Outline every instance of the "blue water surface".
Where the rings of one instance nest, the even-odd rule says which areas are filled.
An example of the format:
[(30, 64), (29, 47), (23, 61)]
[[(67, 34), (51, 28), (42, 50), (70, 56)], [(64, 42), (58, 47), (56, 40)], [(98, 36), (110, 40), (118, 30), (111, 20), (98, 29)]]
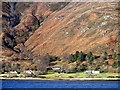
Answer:
[(3, 80), (2, 83), (2, 88), (118, 88), (120, 83), (120, 81), (66, 81), (60, 80), (62, 81), (57, 80), (59, 81), (44, 80)]

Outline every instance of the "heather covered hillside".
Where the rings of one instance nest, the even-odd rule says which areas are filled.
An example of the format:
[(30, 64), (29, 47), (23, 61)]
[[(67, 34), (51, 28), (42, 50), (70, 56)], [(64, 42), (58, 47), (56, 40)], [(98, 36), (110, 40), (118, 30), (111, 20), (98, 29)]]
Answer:
[(116, 51), (118, 47), (117, 47), (116, 43), (118, 42), (118, 37), (117, 35), (119, 31), (118, 28), (119, 28), (118, 17), (119, 19), (118, 12), (118, 3), (75, 3), (71, 2), (64, 5), (59, 5), (64, 7), (60, 9), (56, 8), (55, 7), (60, 7), (56, 5), (54, 7), (54, 11), (52, 10), (51, 9), (51, 3), (49, 6), (47, 5), (42, 6), (49, 9), (45, 10), (47, 11), (42, 12), (42, 9), (39, 10), (40, 6), (38, 3), (37, 9), (38, 11), (36, 11), (35, 15), (42, 15), (42, 16), (44, 20), (40, 26), (32, 36), (25, 42), (25, 46), (26, 46), (28, 50), (30, 50), (35, 54), (41, 54), (48, 53), (56, 55), (62, 55), (68, 53), (73, 53), (78, 50), (79, 51), (83, 51), (87, 53), (87, 52), (91, 51), (95, 53), (96, 54), (101, 54), (101, 53), (106, 51), (110, 54), (112, 53), (112, 49), (114, 49)]
[[(51, 72), (51, 69), (57, 66), (61, 68), (61, 70), (56, 72), (64, 72), (68, 73), (77, 72), (82, 72), (90, 69), (99, 70), (102, 72), (117, 72), (120, 64), (118, 60), (120, 58), (119, 45), (120, 47), (119, 41), (120, 37), (119, 22), (120, 17), (119, 16), (120, 8), (118, 2), (79, 2), (30, 2), (2, 2), (2, 17), (0, 17), (0, 23), (2, 23), (2, 31), (0, 34), (0, 39), (2, 39), (2, 51), (0, 51), (1, 56), (0, 58), (3, 65), (2, 73), (16, 70), (20, 73), (24, 70), (28, 70), (41, 71), (42, 73)], [(9, 66), (9, 70), (7, 69)]]

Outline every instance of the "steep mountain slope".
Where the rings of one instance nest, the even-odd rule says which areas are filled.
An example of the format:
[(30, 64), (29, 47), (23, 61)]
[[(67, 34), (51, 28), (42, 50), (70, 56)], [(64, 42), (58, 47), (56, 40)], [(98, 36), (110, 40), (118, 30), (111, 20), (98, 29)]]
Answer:
[[(20, 23), (21, 17), (23, 12), (26, 8), (30, 7), (31, 3), (24, 3), (8, 2), (2, 2), (2, 15), (0, 19), (1, 22), (0, 22), (2, 25), (2, 32), (0, 32), (0, 38), (2, 42), (2, 46), (0, 46), (1, 49), (2, 47), (2, 50), (0, 52), (1, 58), (0, 56), (1, 60), (12, 60), (14, 56), (17, 58), (19, 58), (19, 55), (20, 51), (16, 49), (17, 46), (20, 46), (20, 44), (25, 42), (26, 39), (25, 38), (27, 37), (26, 35), (27, 35), (27, 31), (26, 29), (26, 32), (22, 32), (24, 31), (20, 31), (14, 28), (14, 27)], [(18, 38), (22, 36), (20, 35), (23, 35), (22, 33), (26, 33), (26, 34), (25, 36), (24, 34), (24, 38), (25, 39), (22, 39)], [(19, 49), (21, 47), (17, 48)], [(22, 9), (19, 9), (20, 8)]]
[[(3, 32), (1, 33), (1, 37), (3, 40), (3, 51), (0, 53), (4, 53), (4, 48), (5, 50), (5, 54), (3, 55), (7, 54), (8, 49), (8, 56), (13, 57), (11, 56), (14, 52), (15, 53), (19, 54), (17, 56), (24, 51), (26, 51), (25, 47), (26, 49), (27, 47), (27, 51), (31, 51), (34, 55), (38, 55), (47, 53), (55, 55), (62, 55), (70, 53), (73, 53), (77, 51), (83, 51), (86, 53), (90, 51), (94, 52), (96, 54), (100, 54), (106, 51), (110, 53), (114, 50), (115, 51), (117, 51), (118, 47), (117, 43), (118, 43), (119, 38), (118, 40), (119, 25), (118, 20), (119, 19), (118, 12), (119, 10), (118, 3), (94, 3), (78, 2), (80, 3), (74, 2), (63, 2), (55, 3), (57, 2), (47, 3), (43, 3), (39, 2), (41, 3), (3, 3), (2, 10), (2, 16), (3, 16), (2, 20), (2, 24)], [(10, 53), (9, 54), (10, 50), (13, 53)]]
[[(0, 69), (1, 73), (17, 70), (17, 72), (21, 72), (24, 70), (28, 69), (45, 71), (55, 65), (60, 65), (60, 66), (68, 69), (76, 68), (83, 67), (79, 65), (86, 63), (89, 69), (89, 65), (88, 61), (82, 62), (81, 63), (77, 62), (79, 60), (77, 54), (80, 53), (75, 51), (83, 51), (84, 60), (89, 60), (85, 58), (90, 54), (88, 52), (92, 51), (96, 55), (91, 58), (96, 60), (94, 60), (92, 65), (100, 65), (95, 63), (98, 59), (101, 63), (102, 61), (99, 59), (104, 58), (114, 59), (119, 58), (115, 53), (119, 54), (118, 50), (120, 45), (119, 42), (120, 38), (119, 21), (119, 15), (120, 8), (117, 3), (113, 2), (109, 3), (98, 3), (92, 2), (94, 3), (80, 2), (46, 2), (32, 3), (24, 2), (26, 3), (18, 2), (2, 2), (2, 16), (0, 19), (0, 23), (2, 23), (2, 32), (0, 32), (0, 38), (2, 41), (2, 49), (0, 52), (0, 65), (2, 62), (2, 68)], [(109, 65), (107, 60), (105, 59), (101, 68), (102, 69), (105, 67), (112, 65), (112, 64)], [(106, 51), (109, 55), (104, 56)], [(73, 63), (71, 63), (71, 56), (73, 57), (72, 60)], [(112, 59), (113, 63), (117, 61)], [(68, 54), (75, 54), (76, 55), (70, 55)], [(75, 66), (78, 65), (79, 67)], [(113, 69), (117, 70), (116, 68)]]
[[(51, 5), (45, 6), (45, 7), (49, 9), (41, 11), (43, 9), (38, 9), (41, 8), (40, 5), (36, 6), (39, 12), (40, 13), (36, 12), (38, 16), (42, 14), (43, 17), (44, 15), (44, 20), (40, 27), (36, 30), (34, 34), (25, 42), (25, 46), (26, 46), (28, 50), (31, 50), (33, 54), (40, 55), (38, 54), (43, 54), (47, 53), (55, 55), (62, 55), (68, 53), (73, 53), (76, 51), (83, 51), (87, 53), (87, 52), (91, 51), (95, 53), (96, 54), (101, 54), (101, 53), (106, 51), (110, 53), (114, 50), (116, 51), (118, 47), (117, 47), (116, 43), (118, 42), (117, 34), (119, 26), (118, 19), (119, 18), (118, 13), (118, 3), (76, 3), (70, 2), (72, 3), (67, 3), (63, 8), (59, 9), (51, 10), (49, 6)], [(42, 7), (45, 9), (44, 6)]]

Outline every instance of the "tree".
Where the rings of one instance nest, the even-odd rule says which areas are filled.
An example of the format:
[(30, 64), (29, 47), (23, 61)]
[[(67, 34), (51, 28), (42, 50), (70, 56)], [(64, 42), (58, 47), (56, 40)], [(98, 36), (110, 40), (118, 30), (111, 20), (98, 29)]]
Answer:
[(76, 57), (76, 59), (79, 55), (79, 51), (76, 51), (75, 55)]
[(70, 62), (75, 62), (77, 60), (73, 57), (75, 57), (72, 53), (70, 56)]
[(50, 58), (48, 54), (45, 55), (41, 56), (39, 56), (35, 57), (34, 60), (34, 61), (37, 66), (37, 70), (42, 72), (45, 73), (47, 72), (47, 67), (49, 66), (50, 62)]
[(5, 72), (7, 72), (11, 71), (11, 66), (10, 62), (5, 62), (5, 67), (4, 68)]
[(91, 64), (94, 59), (94, 57), (92, 53), (93, 52), (89, 52), (86, 57), (86, 60)]
[(78, 56), (78, 61), (84, 61), (85, 59), (84, 53), (81, 51)]

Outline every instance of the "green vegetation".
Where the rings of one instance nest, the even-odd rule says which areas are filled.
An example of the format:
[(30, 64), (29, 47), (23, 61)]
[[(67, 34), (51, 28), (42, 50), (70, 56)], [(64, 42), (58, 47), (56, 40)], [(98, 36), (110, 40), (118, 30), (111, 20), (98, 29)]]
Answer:
[(89, 52), (86, 57), (86, 60), (89, 61), (87, 62), (91, 64), (94, 59), (94, 57), (92, 53), (93, 52)]
[[(63, 74), (61, 74), (55, 73), (57, 74), (51, 74), (41, 75), (39, 76), (43, 76), (47, 78), (48, 79), (53, 79), (66, 78), (85, 78), (88, 76), (82, 72), (76, 72), (78, 73), (73, 73), (65, 74), (67, 73)], [(92, 74), (93, 78), (108, 78), (112, 77), (117, 78), (119, 77), (118, 73), (101, 73), (99, 74), (95, 75), (97, 74)]]
[(76, 51), (76, 53), (75, 54), (71, 54), (70, 57), (69, 63), (70, 62), (76, 62), (74, 61), (80, 62), (85, 60), (85, 54), (81, 51), (82, 52)]
[(78, 61), (84, 61), (85, 59), (85, 54), (81, 51), (78, 55), (78, 59), (77, 57)]
[[(22, 66), (21, 64), (16, 63), (12, 64), (9, 62), (2, 62), (2, 69), (0, 69), (1, 73), (1, 75), (5, 74), (6, 75), (6, 73), (10, 75), (6, 76), (6, 77), (30, 77), (47, 78), (81, 78), (90, 77), (88, 76), (95, 78), (100, 78), (107, 77), (105, 78), (112, 77), (120, 77), (116, 75), (118, 72), (118, 68), (120, 67), (120, 61), (116, 59), (120, 58), (118, 57), (120, 56), (116, 54), (112, 55), (108, 55), (107, 52), (105, 52), (99, 56), (95, 56), (92, 52), (88, 52), (86, 55), (84, 52), (80, 51), (81, 52), (77, 51), (73, 54), (71, 54), (66, 57), (68, 58), (60, 58), (60, 57), (47, 54), (43, 55), (44, 56), (38, 55), (40, 56), (34, 56), (33, 60), (31, 65)], [(91, 71), (89, 70), (98, 71), (101, 73), (97, 74), (92, 73), (89, 75), (83, 73), (86, 71)], [(28, 70), (29, 73), (23, 73), (24, 70)], [(10, 73), (12, 70), (12, 72), (16, 71), (17, 73), (18, 74), (13, 73), (15, 74)], [(30, 74), (31, 70), (33, 72)], [(116, 74), (114, 74), (115, 72)], [(64, 59), (66, 60), (63, 60)]]
[(116, 68), (119, 67), (120, 67), (120, 61), (116, 61), (118, 62), (115, 62), (111, 65)]

